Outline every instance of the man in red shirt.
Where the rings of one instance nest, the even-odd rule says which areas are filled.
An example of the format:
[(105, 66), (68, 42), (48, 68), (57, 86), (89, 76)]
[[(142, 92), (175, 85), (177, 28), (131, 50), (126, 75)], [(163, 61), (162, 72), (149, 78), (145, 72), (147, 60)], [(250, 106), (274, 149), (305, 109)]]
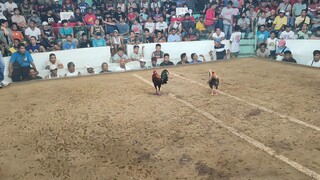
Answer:
[(93, 8), (89, 8), (88, 11), (88, 12), (84, 17), (84, 22), (88, 25), (90, 26), (93, 25), (96, 18), (95, 14), (93, 14), (92, 9)]
[(210, 32), (214, 30), (215, 28), (215, 20), (216, 20), (215, 16), (216, 4), (214, 3), (213, 2), (211, 6), (206, 12), (206, 17), (205, 15), (206, 19), (205, 21), (208, 31)]

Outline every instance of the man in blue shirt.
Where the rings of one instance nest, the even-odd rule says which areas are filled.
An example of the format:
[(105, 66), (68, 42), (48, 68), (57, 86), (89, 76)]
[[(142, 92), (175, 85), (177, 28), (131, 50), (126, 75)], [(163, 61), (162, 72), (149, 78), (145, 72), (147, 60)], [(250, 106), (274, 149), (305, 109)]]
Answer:
[(46, 52), (46, 51), (44, 47), (38, 44), (37, 43), (36, 37), (35, 36), (31, 36), (30, 39), (30, 43), (26, 48), (27, 51), (31, 53)]
[(265, 25), (260, 25), (259, 30), (257, 33), (258, 42), (258, 46), (262, 43), (266, 43), (266, 41), (269, 37), (270, 36), (268, 31), (265, 30)]
[(21, 43), (18, 46), (18, 51), (12, 54), (9, 65), (9, 75), (7, 76), (11, 77), (13, 82), (15, 82), (27, 80), (29, 79), (29, 74), (30, 65), (35, 69), (37, 74), (38, 74), (38, 72), (34, 63), (33, 64), (33, 59), (30, 53), (26, 51), (26, 49), (25, 44)]
[(93, 39), (92, 44), (93, 42), (93, 47), (101, 47), (106, 46), (106, 42), (104, 38), (102, 38), (102, 35), (99, 31), (96, 35), (96, 37), (97, 38)]
[[(192, 59), (190, 62), (190, 64), (193, 64), (202, 63), (202, 61), (198, 59), (198, 55), (196, 53), (192, 53), (191, 55), (191, 59)], [(202, 56), (203, 61), (206, 61), (204, 56), (203, 55), (199, 55), (201, 58)]]
[(65, 42), (63, 42), (63, 47), (62, 45), (63, 49), (63, 50), (67, 50), (76, 49), (77, 47), (77, 43), (72, 40), (72, 36), (71, 35), (67, 35), (66, 38), (67, 38)]

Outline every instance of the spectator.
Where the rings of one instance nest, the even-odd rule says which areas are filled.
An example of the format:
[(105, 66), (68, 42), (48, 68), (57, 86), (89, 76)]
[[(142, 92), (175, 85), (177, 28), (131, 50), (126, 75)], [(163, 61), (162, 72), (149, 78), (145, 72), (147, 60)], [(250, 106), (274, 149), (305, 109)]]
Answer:
[[(116, 29), (117, 31), (117, 26), (118, 24), (121, 25), (118, 23), (114, 23), (114, 22), (111, 17), (107, 17), (107, 21), (104, 21), (105, 25), (106, 23), (105, 28), (105, 32), (108, 34), (112, 34)], [(121, 22), (121, 19), (120, 20)], [(129, 26), (128, 27), (129, 29)]]
[(151, 34), (154, 33), (155, 29), (155, 24), (151, 16), (149, 16), (148, 19), (148, 21), (146, 22), (144, 27), (149, 30), (149, 31)]
[(18, 46), (18, 51), (12, 54), (9, 64), (9, 72), (8, 76), (11, 78), (13, 82), (17, 82), (23, 80), (23, 81), (29, 79), (29, 75), (28, 75), (30, 67), (30, 64), (36, 71), (36, 67), (34, 63), (33, 64), (33, 59), (30, 53), (26, 51), (26, 48), (24, 44), (22, 43), (21, 42)]
[(80, 71), (76, 71), (75, 68), (75, 64), (73, 62), (69, 62), (67, 65), (68, 69), (68, 71), (65, 75), (65, 77), (69, 77), (80, 76), (81, 75)]
[(134, 45), (133, 47), (133, 51), (130, 55), (131, 62), (132, 61), (137, 61), (141, 60), (144, 56), (144, 46), (142, 46), (142, 53), (139, 53), (139, 47), (138, 45)]
[(308, 25), (306, 24), (304, 24), (301, 29), (297, 34), (298, 35), (298, 39), (310, 39), (310, 38), (312, 34), (312, 32), (308, 30)]
[(265, 25), (261, 25), (259, 28), (259, 31), (257, 32), (258, 46), (262, 43), (266, 43), (269, 36), (269, 32), (265, 30)]
[(206, 19), (205, 23), (207, 27), (209, 32), (213, 32), (215, 28), (215, 22), (217, 19), (215, 14), (216, 8), (216, 4), (217, 3), (213, 2), (210, 7), (211, 8), (208, 8), (205, 15)]
[(315, 17), (316, 17), (317, 13), (319, 13), (319, 9), (320, 5), (319, 0), (311, 0), (313, 1), (309, 4), (308, 9), (308, 14), (311, 18), (311, 19)]
[(106, 42), (104, 38), (102, 38), (102, 34), (99, 32), (97, 33), (96, 34), (96, 38), (92, 40), (93, 47), (101, 47), (106, 46)]
[(73, 39), (74, 37), (74, 32), (72, 28), (68, 26), (68, 21), (66, 20), (62, 20), (62, 25), (64, 26), (60, 28), (59, 31), (60, 36), (62, 39), (66, 39), (67, 35), (70, 35)]
[(168, 42), (181, 42), (181, 36), (177, 34), (176, 33), (176, 29), (172, 29), (171, 32), (168, 37)]
[(8, 24), (7, 20), (1, 19), (0, 22), (1, 29), (0, 30), (0, 38), (1, 42), (5, 44), (6, 45), (10, 45), (12, 42), (12, 34), (11, 30), (8, 26)]
[(232, 31), (233, 17), (235, 15), (235, 11), (232, 7), (233, 4), (232, 1), (228, 1), (227, 6), (222, 9), (220, 17), (221, 18), (223, 19), (223, 27), (226, 38), (227, 39), (229, 39), (231, 35)]
[(126, 21), (126, 17), (125, 13), (121, 11), (121, 7), (118, 7), (116, 12), (114, 14), (113, 18), (117, 19), (116, 20), (116, 21), (120, 21), (121, 18), (125, 19), (123, 20)]
[(281, 60), (285, 62), (297, 63), (297, 62), (292, 56), (292, 55), (291, 51), (285, 51), (284, 54), (284, 58)]
[(159, 22), (161, 17), (163, 17), (163, 15), (160, 9), (161, 8), (156, 8), (152, 15), (152, 18), (157, 22)]
[(48, 22), (49, 26), (50, 25), (53, 23), (59, 22), (58, 21), (54, 15), (53, 16), (53, 12), (50, 8), (47, 12), (47, 14), (41, 17), (43, 18), (41, 18), (42, 22), (46, 21), (44, 22)]
[(127, 18), (129, 22), (129, 24), (133, 24), (133, 23), (136, 19), (138, 16), (136, 12), (134, 12), (133, 8), (129, 8), (129, 12), (128, 13)]
[(92, 26), (94, 23), (96, 19), (95, 13), (94, 15), (91, 7), (90, 9), (89, 7), (88, 12), (84, 17), (84, 21), (88, 26)]
[(94, 71), (94, 67), (90, 65), (88, 65), (85, 67), (87, 70), (87, 75), (92, 75), (97, 73)]
[[(182, 29), (182, 25), (180, 21), (181, 20), (175, 19), (177, 20), (173, 20), (173, 22), (169, 25), (168, 30), (170, 33), (172, 29), (176, 29), (177, 30), (177, 34), (181, 35), (180, 34), (182, 33), (183, 27)], [(173, 19), (172, 17), (171, 20)]]
[(313, 53), (313, 59), (311, 63), (310, 64), (311, 66), (316, 67), (320, 67), (320, 50), (314, 50)]
[(12, 55), (13, 53), (18, 51), (18, 45), (22, 42), (18, 39), (14, 39), (13, 44), (14, 45), (10, 48), (9, 49), (9, 54)]
[(198, 35), (195, 31), (194, 28), (190, 27), (189, 30), (190, 31), (187, 31), (184, 37), (184, 41), (195, 41), (199, 39)]
[(46, 67), (44, 68), (49, 69), (50, 69), (51, 64), (52, 65), (54, 65), (59, 69), (63, 69), (64, 67), (64, 66), (61, 62), (61, 61), (57, 59), (55, 54), (53, 53), (52, 52), (49, 56), (49, 60), (46, 61)]
[(230, 52), (228, 49), (226, 49), (225, 45), (220, 42), (222, 41), (218, 38), (214, 40), (216, 41), (215, 42), (214, 49), (216, 53), (216, 57), (218, 61), (219, 60), (227, 59), (228, 56)]
[(26, 48), (26, 50), (32, 54), (32, 53), (45, 52), (46, 52), (45, 48), (41, 45), (37, 44), (37, 42), (36, 37), (32, 36), (30, 38), (30, 43)]
[(103, 62), (101, 66), (101, 70), (100, 73), (110, 73), (111, 72), (108, 68), (108, 63), (104, 62)]
[(142, 32), (143, 30), (142, 31), (142, 26), (139, 24), (137, 20), (134, 20), (133, 23), (132, 27), (131, 25), (131, 30), (137, 35), (139, 36)]
[(95, 23), (90, 27), (90, 34), (92, 39), (94, 39), (98, 38), (98, 34), (103, 37), (105, 36), (102, 36), (106, 33), (105, 32), (103, 28), (99, 23), (101, 22), (99, 21), (101, 20), (97, 19), (93, 22)]
[(83, 14), (81, 12), (80, 8), (77, 7), (75, 11), (73, 20), (76, 22), (83, 22)]
[(240, 45), (241, 35), (240, 28), (237, 24), (234, 29), (234, 31), (231, 35), (230, 40), (230, 49), (232, 59), (234, 57), (238, 57), (240, 50)]
[(259, 47), (259, 48), (256, 53), (257, 57), (264, 58), (268, 58), (270, 56), (270, 52), (269, 49), (266, 48), (266, 42), (265, 44), (264, 42), (260, 44)]
[(88, 2), (87, 4), (85, 1), (86, 0), (80, 0), (80, 2), (78, 6), (80, 10), (80, 11), (82, 14), (86, 14), (89, 8)]
[(86, 48), (93, 47), (93, 45), (91, 41), (90, 41), (85, 33), (84, 34), (83, 32), (82, 37), (79, 44), (79, 48)]
[[(201, 37), (205, 34), (206, 30), (206, 27), (203, 16), (200, 16), (199, 20), (196, 24), (196, 29), (199, 33), (200, 37)], [(211, 33), (211, 30), (210, 31)]]
[(292, 7), (290, 3), (289, 4), (289, 0), (283, 0), (283, 2), (279, 4), (278, 8), (277, 9), (278, 13), (279, 11), (283, 11), (284, 12), (286, 17), (289, 18), (291, 11)]
[(65, 0), (62, 6), (64, 10), (65, 8), (66, 12), (74, 12), (75, 11), (75, 7), (72, 1), (70, 0)]
[(169, 66), (174, 65), (173, 62), (172, 63), (169, 59), (169, 54), (167, 53), (165, 54), (164, 55), (164, 59), (162, 63), (160, 63), (160, 66)]
[(258, 23), (257, 21), (258, 26), (265, 25), (266, 23), (266, 16), (265, 12), (262, 11), (258, 19)]
[(158, 60), (162, 60), (164, 57), (164, 53), (165, 52), (161, 51), (161, 44), (156, 44), (156, 50), (152, 53), (152, 57), (155, 57), (157, 61)]
[(62, 6), (63, 5), (59, 4), (59, 0), (54, 0), (54, 2), (52, 6), (53, 13), (56, 18), (56, 19), (60, 19), (60, 13), (62, 10)]
[(151, 60), (152, 67), (158, 67), (159, 66), (157, 62), (157, 58), (156, 57), (152, 57)]
[(188, 57), (187, 59), (187, 54), (186, 53), (182, 53), (180, 56), (180, 61), (176, 64), (178, 65), (182, 65), (189, 64)]
[(156, 31), (156, 35), (154, 39), (154, 42), (157, 43), (161, 43), (166, 42), (166, 39), (163, 34), (162, 31)]
[(50, 74), (46, 76), (45, 75), (45, 79), (53, 79), (58, 78), (61, 76), (59, 75), (58, 74), (58, 69), (56, 65), (51, 65), (49, 66)]
[(287, 24), (288, 20), (286, 16), (284, 16), (285, 12), (284, 10), (280, 10), (279, 13), (279, 14), (275, 19), (273, 23), (272, 29), (273, 29), (278, 32), (283, 30), (283, 29)]
[(30, 40), (31, 35), (32, 36), (36, 37), (37, 40), (39, 40), (41, 35), (41, 32), (39, 28), (35, 26), (37, 25), (35, 23), (34, 21), (30, 21), (29, 26), (25, 31), (25, 34), (28, 40)]
[(154, 41), (154, 39), (151, 35), (149, 31), (150, 30), (146, 28), (145, 27), (143, 36), (142, 41), (144, 43), (153, 43)]
[(273, 28), (273, 24), (276, 17), (275, 10), (271, 10), (270, 12), (270, 16), (266, 19), (266, 27), (268, 31), (272, 30)]
[(159, 18), (159, 22), (156, 23), (156, 25), (155, 29), (158, 31), (160, 31), (165, 34), (167, 33), (168, 26), (166, 22), (165, 22), (163, 17), (162, 16)]
[(32, 15), (28, 20), (28, 22), (29, 26), (32, 21), (36, 24), (37, 28), (39, 26), (41, 26), (42, 22), (40, 18), (37, 13), (38, 12), (33, 12)]
[(312, 29), (311, 27), (312, 32), (316, 31), (317, 28), (320, 27), (320, 11), (318, 12), (316, 17), (312, 19)]
[(302, 26), (305, 24), (307, 24), (309, 27), (310, 23), (310, 19), (307, 15), (307, 13), (305, 9), (301, 11), (301, 15), (297, 17), (296, 18), (295, 23), (296, 31), (301, 30)]
[(129, 62), (130, 60), (130, 59), (125, 53), (124, 55), (124, 50), (121, 48), (119, 48), (117, 52), (118, 53), (114, 55), (113, 60), (113, 61), (117, 63), (120, 62), (121, 59), (125, 59), (125, 62)]
[(257, 13), (255, 11), (254, 6), (250, 6), (249, 12), (248, 10), (246, 13), (247, 18), (249, 18), (251, 24), (251, 28), (252, 30), (256, 22), (257, 18)]
[(185, 16), (184, 21), (182, 21), (182, 35), (184, 36), (188, 33), (190, 28), (194, 29), (195, 28), (195, 24), (190, 18), (190, 13), (186, 13)]
[(14, 9), (19, 7), (17, 5), (17, 4), (12, 1), (14, 0), (8, 0), (4, 5), (6, 9), (7, 12), (11, 15), (15, 14), (14, 13)]
[(286, 30), (281, 33), (279, 38), (282, 39), (295, 39), (295, 35), (293, 31), (291, 31), (291, 28), (288, 24), (285, 28), (285, 29)]
[(162, 7), (167, 11), (168, 11), (171, 6), (172, 3), (174, 3), (170, 1), (172, 0), (165, 0), (163, 3)]
[(3, 13), (7, 11), (6, 10), (5, 6), (1, 1), (0, 3), (0, 19), (7, 20), (7, 19), (4, 15)]
[(320, 40), (320, 27), (318, 27), (314, 32), (311, 37), (311, 38), (309, 39)]
[(64, 41), (62, 46), (63, 48), (63, 50), (69, 50), (76, 49), (77, 47), (77, 43), (75, 42), (70, 34), (69, 33), (66, 37), (66, 41)]
[(119, 33), (119, 35), (124, 37), (129, 35), (129, 29), (130, 29), (128, 24), (126, 23), (124, 18), (120, 18), (120, 22), (119, 22), (115, 24), (117, 29), (118, 29)]
[(87, 33), (87, 28), (84, 24), (83, 22), (78, 21), (76, 26), (73, 27), (73, 30), (75, 38), (77, 41), (81, 40), (82, 36), (83, 33), (87, 34), (88, 32)]
[(42, 24), (41, 33), (42, 40), (41, 43), (44, 48), (48, 51), (59, 50), (61, 49), (61, 43), (58, 41), (57, 40), (55, 35), (52, 30), (49, 26), (47, 22), (45, 20)]
[(242, 13), (240, 20), (239, 18), (237, 24), (240, 28), (241, 32), (245, 33), (245, 34), (244, 38), (247, 39), (248, 37), (248, 35), (250, 31), (250, 20), (247, 18), (245, 13)]
[(127, 41), (127, 44), (131, 44), (131, 45), (135, 44), (139, 44), (140, 42), (139, 35), (135, 34), (132, 30), (130, 33), (130, 35)]
[(119, 51), (117, 50), (124, 47), (123, 38), (119, 36), (118, 35), (118, 31), (116, 30), (114, 30), (113, 37), (111, 39), (111, 46), (112, 44), (111, 48), (112, 48), (111, 50), (113, 51), (112, 54), (116, 54), (114, 53)]
[(18, 27), (22, 29), (24, 29), (28, 27), (28, 25), (27, 24), (24, 16), (20, 15), (20, 12), (18, 8), (14, 8), (14, 14), (11, 18), (13, 23), (17, 23)]
[(29, 79), (27, 80), (33, 80), (44, 79), (42, 77), (37, 75), (38, 73), (36, 69), (34, 68), (30, 68), (28, 72), (28, 77)]
[(120, 72), (128, 70), (125, 65), (126, 63), (126, 58), (121, 58), (119, 61), (119, 65), (116, 69), (115, 67), (115, 72)]
[[(196, 53), (192, 53), (191, 55), (191, 59), (190, 64), (193, 64), (202, 63), (202, 61), (198, 59), (198, 55)], [(203, 59), (204, 63), (206, 61), (204, 56), (200, 54), (199, 56)]]
[(215, 31), (215, 32), (212, 33), (208, 36), (213, 38), (209, 38), (214, 40), (218, 38), (221, 40), (224, 40), (225, 38), (225, 33), (221, 31), (221, 28), (217, 27)]
[(138, 6), (135, 1), (134, 3), (134, 0), (129, 0), (128, 4), (127, 5), (127, 9), (128, 9), (132, 8), (136, 13), (138, 9)]
[(144, 65), (146, 65), (146, 62), (143, 58), (139, 60), (141, 70), (142, 69), (146, 69), (148, 68)]
[(21, 31), (18, 30), (18, 27), (16, 23), (12, 23), (11, 29), (13, 30), (11, 30), (12, 34), (12, 40), (11, 40), (13, 43), (14, 39), (19, 39), (21, 41), (25, 40), (24, 39), (23, 33), (22, 35)]
[(292, 11), (292, 15), (295, 17), (297, 17), (301, 15), (301, 11), (304, 10), (306, 10), (307, 7), (305, 3), (303, 1), (305, 0), (297, 0), (297, 1), (293, 6)]
[(5, 64), (3, 58), (2, 53), (0, 53), (0, 88), (2, 88), (9, 85), (9, 82), (5, 81), (4, 80), (4, 76)]
[(271, 58), (275, 59), (276, 55), (276, 44), (278, 40), (276, 37), (276, 34), (273, 30), (270, 34), (270, 36), (267, 40), (267, 48), (270, 52), (270, 58)]
[(282, 60), (284, 56), (284, 52), (289, 51), (291, 50), (286, 46), (286, 42), (285, 39), (281, 39), (278, 43), (278, 45), (276, 49), (276, 60), (278, 60), (282, 61)]
[(158, 0), (153, 0), (153, 1), (150, 5), (151, 10), (154, 11), (155, 11), (156, 7), (157, 8), (161, 9), (162, 5), (161, 7), (161, 2)]
[(121, 10), (121, 12), (126, 12), (126, 6), (124, 2), (122, 1), (124, 0), (118, 0), (117, 8), (120, 8)]

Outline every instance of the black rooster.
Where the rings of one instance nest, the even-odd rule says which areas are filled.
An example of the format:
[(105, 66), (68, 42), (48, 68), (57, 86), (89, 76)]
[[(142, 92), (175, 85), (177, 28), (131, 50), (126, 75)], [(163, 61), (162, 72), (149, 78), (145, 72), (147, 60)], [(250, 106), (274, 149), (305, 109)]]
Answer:
[[(208, 83), (211, 89), (211, 94), (214, 95), (214, 91), (216, 96), (218, 94), (218, 93), (217, 89), (218, 91), (219, 82), (219, 78), (216, 73), (212, 70), (210, 70), (209, 73), (209, 79)], [(213, 86), (214, 87), (215, 87), (216, 90), (214, 90)]]
[(156, 90), (156, 94), (159, 95), (160, 95), (160, 91), (161, 85), (166, 84), (167, 84), (168, 79), (168, 75), (169, 73), (166, 69), (161, 72), (161, 76), (160, 77), (156, 70), (153, 71), (152, 79), (154, 86)]

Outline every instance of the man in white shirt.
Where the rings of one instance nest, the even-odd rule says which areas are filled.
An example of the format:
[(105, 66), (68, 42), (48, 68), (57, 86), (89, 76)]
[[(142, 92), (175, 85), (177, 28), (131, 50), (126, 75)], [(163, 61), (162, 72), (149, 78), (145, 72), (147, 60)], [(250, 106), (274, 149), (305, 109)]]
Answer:
[(161, 16), (159, 20), (160, 21), (156, 23), (156, 30), (161, 31), (165, 34), (167, 33), (168, 26), (166, 22), (164, 22), (164, 18)]
[(148, 20), (145, 24), (144, 28), (150, 29), (149, 30), (149, 31), (151, 34), (154, 33), (155, 27), (155, 23), (153, 21), (152, 17), (148, 17)]
[(13, 15), (14, 13), (14, 8), (18, 8), (17, 4), (12, 1), (14, 0), (7, 0), (9, 1), (4, 4), (4, 5), (6, 9), (8, 12), (9, 13)]
[(35, 36), (38, 41), (41, 35), (41, 32), (39, 28), (36, 27), (36, 23), (34, 21), (30, 21), (29, 26), (25, 31), (25, 34), (30, 41), (30, 37)]
[(3, 14), (3, 13), (6, 9), (4, 4), (0, 2), (0, 19), (2, 19), (7, 20), (7, 19)]
[(238, 25), (236, 25), (233, 33), (231, 34), (230, 41), (231, 44), (230, 45), (231, 58), (236, 57), (238, 57), (240, 49), (240, 41), (241, 37), (240, 26)]
[(282, 39), (295, 39), (295, 35), (293, 31), (291, 31), (291, 28), (288, 24), (285, 28), (285, 29), (286, 30), (281, 33), (279, 38)]

